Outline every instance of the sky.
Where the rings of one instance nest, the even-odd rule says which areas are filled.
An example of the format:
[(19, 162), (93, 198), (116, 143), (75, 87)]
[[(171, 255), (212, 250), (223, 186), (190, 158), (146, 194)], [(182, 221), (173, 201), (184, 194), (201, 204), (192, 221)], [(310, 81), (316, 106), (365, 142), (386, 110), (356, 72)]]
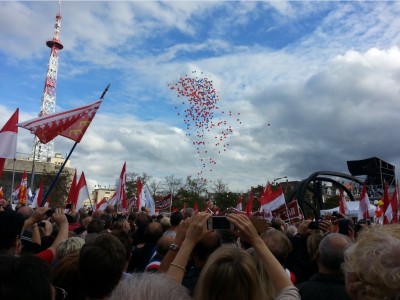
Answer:
[[(95, 102), (109, 83), (110, 88), (92, 123), (70, 158), (71, 166), (84, 173), (90, 189), (97, 185), (114, 186), (125, 161), (127, 172), (152, 175), (151, 181), (162, 182), (166, 176), (201, 178), (207, 179), (209, 191), (219, 179), (233, 192), (244, 192), (255, 186), (287, 176), (288, 180), (302, 180), (318, 170), (348, 173), (346, 161), (378, 157), (398, 168), (400, 161), (399, 125), (400, 109), (400, 1), (203, 1), (63, 1), (61, 7), (62, 20), (60, 38), (65, 48), (59, 52), (56, 105), (58, 112)], [(19, 122), (37, 117), (40, 109), (50, 50), (44, 43), (53, 37), (58, 1), (0, 1), (0, 127), (8, 120), (16, 108), (20, 109)], [(26, 129), (19, 129), (17, 153), (32, 154), (33, 136)], [(58, 136), (54, 141), (55, 151), (67, 155), (75, 142)], [(180, 95), (177, 91), (182, 81), (196, 84), (195, 90), (198, 97)], [(197, 122), (187, 114), (191, 112), (207, 112), (206, 117)]]

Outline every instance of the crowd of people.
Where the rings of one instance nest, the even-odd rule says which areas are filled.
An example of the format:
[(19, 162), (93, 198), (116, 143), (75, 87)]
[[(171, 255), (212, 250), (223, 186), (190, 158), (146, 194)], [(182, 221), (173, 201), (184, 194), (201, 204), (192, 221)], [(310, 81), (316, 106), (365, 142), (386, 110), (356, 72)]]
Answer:
[[(400, 299), (400, 225), (360, 224), (356, 226), (343, 215), (331, 216), (310, 227), (311, 219), (290, 225), (277, 218), (269, 222), (252, 218), (240, 213), (231, 213), (225, 216), (234, 229), (209, 229), (207, 224), (212, 215), (205, 212), (196, 212), (190, 208), (165, 215), (151, 216), (145, 209), (127, 214), (117, 214), (113, 206), (91, 212), (85, 210), (71, 211), (41, 207), (34, 210), (26, 206), (17, 206), (14, 210), (8, 202), (0, 202), (0, 299), (10, 300), (49, 299), (110, 299), (114, 300), (143, 299), (183, 300), (187, 299), (204, 300), (237, 299), (241, 300), (284, 299)], [(341, 222), (347, 224), (344, 231), (340, 226)]]

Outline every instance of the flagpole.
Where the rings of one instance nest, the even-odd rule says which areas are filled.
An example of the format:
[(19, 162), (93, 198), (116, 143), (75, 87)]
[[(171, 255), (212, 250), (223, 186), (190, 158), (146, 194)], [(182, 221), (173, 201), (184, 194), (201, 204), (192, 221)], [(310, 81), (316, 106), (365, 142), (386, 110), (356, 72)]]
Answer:
[(10, 199), (12, 195), (12, 194), (14, 191), (14, 187), (15, 171), (16, 159), (14, 156), (13, 163), (13, 170), (12, 181), (11, 192)]
[[(73, 146), (68, 155), (64, 161), (64, 162), (60, 168), (56, 176), (52, 182), (49, 188), (46, 192), (46, 193), (42, 199), (40, 205), (40, 207), (43, 207), (45, 203), (45, 201), (49, 195), (55, 184), (57, 180), (64, 168), (71, 155), (75, 148), (78, 143), (79, 142), (75, 142)], [(100, 100), (102, 100), (107, 92), (110, 86), (110, 84), (108, 84), (108, 85), (103, 92), (100, 98)]]
[[(34, 147), (33, 158), (32, 166), (31, 177), (31, 181), (30, 186), (32, 190), (34, 188), (33, 184), (34, 186), (34, 174), (35, 164), (36, 148), (37, 142), (36, 142)], [(36, 138), (36, 134), (34, 140), (34, 142)]]

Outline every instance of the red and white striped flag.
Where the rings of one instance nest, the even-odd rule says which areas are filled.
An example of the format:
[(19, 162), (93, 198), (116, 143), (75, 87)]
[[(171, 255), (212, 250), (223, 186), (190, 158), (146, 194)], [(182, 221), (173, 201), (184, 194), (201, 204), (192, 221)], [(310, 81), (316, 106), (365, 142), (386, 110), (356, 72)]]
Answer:
[[(70, 189), (69, 192), (67, 199), (67, 204), (74, 204), (75, 202), (76, 197), (77, 181), (77, 171), (75, 168), (75, 171), (73, 179), (71, 183)], [(71, 209), (72, 211), (72, 208)]]
[(59, 135), (66, 137), (79, 143), (95, 115), (103, 100), (99, 100), (91, 104), (59, 113), (50, 114), (16, 124), (18, 126), (27, 129), (34, 133), (43, 144), (45, 144), (49, 142)]
[(383, 219), (383, 224), (389, 224), (392, 218), (392, 209), (389, 197), (388, 186), (385, 182), (384, 187), (383, 206), (383, 210), (384, 214)]
[(11, 159), (15, 158), (16, 154), (18, 127), (16, 126), (18, 122), (19, 109), (17, 109), (7, 122), (0, 131), (0, 179), (4, 168), (6, 158), (11, 158)]
[(90, 199), (90, 197), (86, 181), (85, 176), (83, 170), (76, 188), (76, 197), (74, 203), (75, 205), (74, 210), (76, 211), (83, 207), (83, 202), (88, 199)]
[(359, 204), (358, 217), (359, 220), (364, 219), (368, 219), (370, 218), (369, 213), (369, 209), (370, 203), (369, 198), (367, 192), (365, 183), (364, 182), (361, 193), (360, 200)]
[(108, 205), (106, 197), (103, 197), (103, 198), (100, 202), (96, 203), (96, 210), (104, 210), (107, 206)]

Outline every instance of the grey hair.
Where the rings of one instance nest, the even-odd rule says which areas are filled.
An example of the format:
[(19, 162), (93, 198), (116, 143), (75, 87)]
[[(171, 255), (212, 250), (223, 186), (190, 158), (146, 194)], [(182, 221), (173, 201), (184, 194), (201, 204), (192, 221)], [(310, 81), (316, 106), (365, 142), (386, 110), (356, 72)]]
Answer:
[(191, 298), (187, 289), (183, 286), (165, 274), (157, 273), (133, 273), (132, 276), (120, 282), (120, 283), (114, 290), (108, 300), (140, 300), (144, 299), (149, 300), (157, 300), (161, 299), (166, 300), (190, 300)]
[(85, 243), (85, 239), (78, 237), (71, 237), (61, 242), (60, 243), (57, 247), (56, 252), (56, 256), (58, 260), (60, 260), (64, 257), (76, 251), (80, 250)]

